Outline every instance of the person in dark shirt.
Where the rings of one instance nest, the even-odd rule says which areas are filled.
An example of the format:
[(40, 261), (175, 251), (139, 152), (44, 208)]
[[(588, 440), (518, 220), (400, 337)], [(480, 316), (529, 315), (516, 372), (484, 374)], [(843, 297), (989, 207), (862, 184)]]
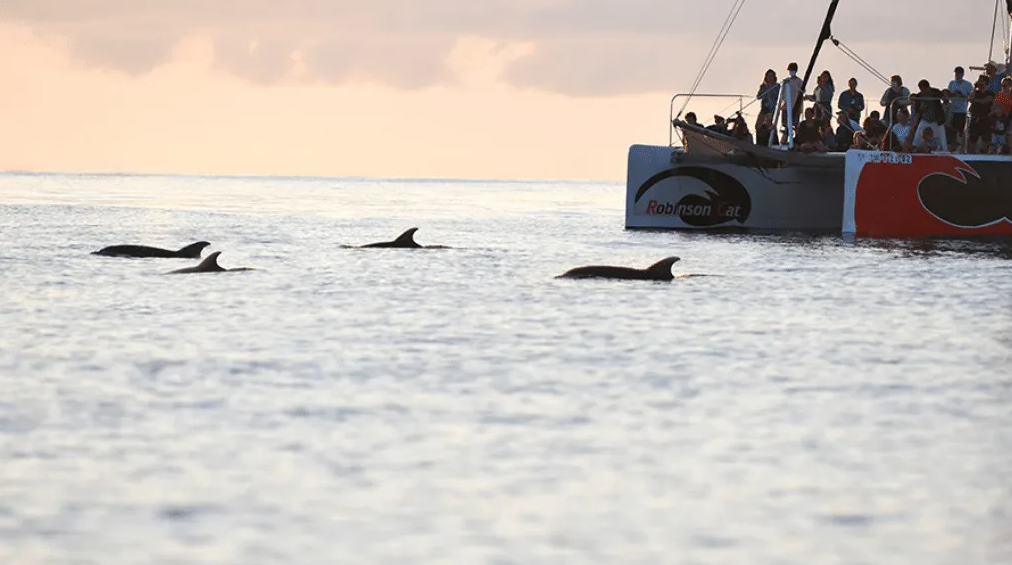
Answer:
[(729, 130), (728, 125), (723, 117), (718, 115), (714, 115), (714, 119), (715, 123), (713, 125), (707, 126), (704, 129), (712, 131), (716, 133), (725, 135), (729, 135)]
[(756, 99), (760, 101), (760, 111), (756, 120), (756, 130), (758, 130), (766, 115), (772, 116), (775, 112), (780, 92), (780, 85), (778, 81), (776, 72), (771, 69), (766, 71), (763, 82), (760, 85), (757, 92)]
[(1008, 154), (1007, 137), (1009, 130), (1009, 118), (1004, 105), (996, 101), (993, 105), (990, 121), (992, 136), (990, 153), (1000, 155)]
[(948, 146), (945, 127), (945, 115), (942, 103), (942, 94), (940, 90), (931, 86), (928, 80), (922, 79), (918, 84), (919, 92), (909, 97), (912, 103), (914, 119), (913, 127), (915, 131), (913, 140), (918, 143), (922, 138), (922, 133), (925, 128), (930, 128), (934, 130), (934, 138), (943, 148)]
[(883, 138), (886, 134), (887, 128), (880, 118), (880, 114), (877, 110), (871, 112), (869, 116), (864, 122), (863, 127), (867, 139), (872, 146), (879, 147)]
[(816, 119), (816, 113), (814, 108), (808, 107), (804, 112), (805, 119), (797, 125), (797, 132), (795, 138), (795, 146), (801, 151), (807, 153), (819, 151), (823, 152), (827, 150), (821, 130), (821, 125)]
[[(768, 146), (770, 141), (771, 134), (776, 134), (773, 125), (773, 114), (764, 114), (758, 124), (756, 131), (756, 144), (763, 146)], [(778, 139), (774, 139), (774, 143), (776, 143)]]
[(856, 127), (857, 124), (851, 120), (849, 112), (842, 110), (837, 113), (837, 127), (833, 137), (833, 151), (845, 151), (853, 145), (855, 134), (860, 128)]
[(855, 121), (860, 121), (861, 112), (865, 111), (865, 100), (863, 94), (857, 91), (858, 81), (854, 78), (850, 78), (848, 83), (849, 89), (841, 92), (838, 101), (838, 109), (849, 113), (849, 118)]
[(980, 151), (988, 152), (992, 134), (992, 126), (990, 116), (995, 97), (994, 93), (987, 90), (989, 78), (985, 75), (981, 75), (976, 82), (974, 90), (968, 97), (970, 114), (967, 153), (974, 154)]

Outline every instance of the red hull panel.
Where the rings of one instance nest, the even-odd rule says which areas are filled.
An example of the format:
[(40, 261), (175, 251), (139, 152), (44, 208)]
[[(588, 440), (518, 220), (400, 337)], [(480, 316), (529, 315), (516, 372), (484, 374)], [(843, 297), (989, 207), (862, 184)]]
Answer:
[(911, 238), (941, 236), (991, 236), (1012, 235), (1012, 158), (995, 156), (903, 155), (854, 151), (847, 155), (844, 231), (854, 233), (859, 236)]

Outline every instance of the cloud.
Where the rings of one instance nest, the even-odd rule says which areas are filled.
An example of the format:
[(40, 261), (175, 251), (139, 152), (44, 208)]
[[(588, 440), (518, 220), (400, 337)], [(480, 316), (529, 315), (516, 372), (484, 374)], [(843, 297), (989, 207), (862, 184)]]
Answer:
[[(173, 47), (185, 38), (200, 35), (213, 39), (215, 68), (266, 86), (294, 79), (330, 82), (373, 81), (408, 90), (458, 81), (451, 62), (462, 38), (477, 36), (501, 46), (532, 43), (534, 49), (502, 66), (502, 79), (512, 84), (578, 96), (616, 95), (669, 89), (672, 82), (690, 84), (734, 0), (406, 0), (4, 0), (4, 19), (32, 27), (40, 33), (65, 37), (74, 57), (83, 64), (138, 75), (148, 72), (170, 59)], [(923, 42), (980, 43), (982, 55), (986, 52), (992, 13), (988, 1), (954, 10), (952, 0), (852, 0), (841, 3), (834, 32), (850, 46), (887, 39), (900, 43)], [(748, 1), (720, 56), (722, 65), (748, 59), (765, 49), (793, 48), (800, 62), (806, 61), (825, 14), (825, 3), (808, 0), (779, 0), (774, 11), (767, 0)], [(887, 53), (864, 54), (893, 66)], [(784, 67), (780, 60), (758, 66)], [(748, 68), (749, 76), (762, 72)]]

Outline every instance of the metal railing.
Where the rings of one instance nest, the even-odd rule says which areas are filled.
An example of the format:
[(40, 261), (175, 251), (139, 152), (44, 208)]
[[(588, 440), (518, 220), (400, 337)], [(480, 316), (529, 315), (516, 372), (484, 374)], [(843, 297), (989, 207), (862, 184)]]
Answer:
[[(738, 99), (739, 114), (743, 113), (745, 105), (743, 101), (748, 98), (752, 98), (751, 96), (739, 94), (698, 94), (678, 93), (673, 96), (670, 101), (668, 126), (669, 136), (669, 147), (673, 146), (674, 142), (675, 128), (673, 123), (675, 119), (674, 105), (676, 100), (683, 97), (696, 98), (727, 98)], [(684, 145), (684, 141), (679, 133), (679, 139)], [(681, 111), (678, 116), (681, 117)]]
[[(894, 122), (894, 118), (895, 104), (900, 103), (904, 106), (913, 106), (915, 101), (943, 101), (947, 99), (943, 97), (929, 97), (911, 93), (910, 95), (893, 99), (887, 106), (887, 114), (889, 126), (886, 132), (886, 136), (880, 148), (884, 148), (888, 145), (888, 150), (893, 151), (890, 135)], [(965, 154), (968, 142), (970, 121), (969, 107), (970, 103), (967, 99), (967, 109), (966, 118), (962, 134), (962, 142), (957, 148), (956, 154)], [(899, 140), (901, 146), (898, 150), (903, 150), (903, 145), (910, 139), (912, 142), (917, 130), (912, 125), (918, 122), (919, 115), (914, 113), (911, 107), (909, 123), (911, 124), (911, 131), (906, 140)], [(945, 152), (949, 152), (949, 141), (951, 140), (946, 139), (946, 145), (943, 149)], [(936, 124), (944, 128), (946, 124)], [(952, 97), (948, 98), (951, 104)], [(944, 117), (944, 106), (942, 110)]]
[[(792, 88), (790, 79), (784, 79), (781, 83), (779, 94), (773, 117), (773, 121), (770, 136), (767, 143), (771, 146), (779, 145), (778, 132), (778, 125), (783, 114), (786, 121), (787, 146), (788, 150), (793, 149), (794, 145), (794, 113), (793, 109), (797, 101), (791, 97)], [(793, 100), (791, 103), (791, 108), (787, 109), (787, 100)], [(804, 93), (800, 92), (797, 97), (802, 97)], [(785, 114), (784, 109), (789, 110)]]

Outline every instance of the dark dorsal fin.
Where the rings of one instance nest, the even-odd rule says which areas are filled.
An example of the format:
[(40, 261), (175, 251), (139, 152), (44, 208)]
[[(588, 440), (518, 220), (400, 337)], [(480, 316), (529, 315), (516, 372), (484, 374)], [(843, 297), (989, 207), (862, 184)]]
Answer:
[(398, 246), (412, 247), (416, 247), (419, 245), (413, 240), (414, 233), (419, 230), (416, 226), (407, 230), (394, 240), (393, 243)]
[(217, 264), (217, 259), (221, 252), (222, 251), (215, 251), (203, 260), (202, 259), (201, 263), (194, 269), (199, 272), (204, 272), (219, 271), (224, 270)]
[(210, 245), (210, 243), (203, 241), (199, 241), (186, 246), (176, 252), (182, 257), (189, 258), (200, 258), (203, 248), (204, 248)]
[(665, 279), (669, 280), (673, 279), (673, 275), (671, 269), (674, 264), (680, 260), (680, 258), (676, 256), (672, 256), (663, 259), (653, 264), (646, 269), (647, 272), (660, 279)]

